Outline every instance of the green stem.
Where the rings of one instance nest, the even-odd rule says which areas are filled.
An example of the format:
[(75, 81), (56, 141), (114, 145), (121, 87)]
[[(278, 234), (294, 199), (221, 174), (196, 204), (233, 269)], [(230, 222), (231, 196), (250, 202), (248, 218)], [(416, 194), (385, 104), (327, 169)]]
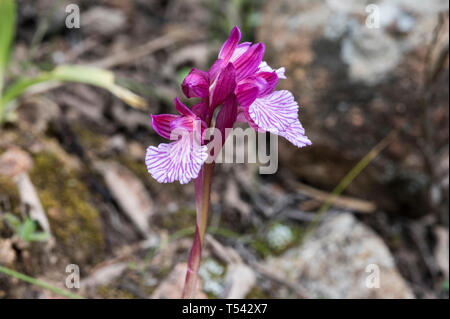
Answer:
[(42, 281), (36, 279), (2, 266), (0, 266), (0, 272), (18, 279), (23, 281), (48, 290), (54, 293), (68, 298), (75, 299), (84, 299), (84, 298), (78, 295), (68, 292), (63, 289), (56, 287)]

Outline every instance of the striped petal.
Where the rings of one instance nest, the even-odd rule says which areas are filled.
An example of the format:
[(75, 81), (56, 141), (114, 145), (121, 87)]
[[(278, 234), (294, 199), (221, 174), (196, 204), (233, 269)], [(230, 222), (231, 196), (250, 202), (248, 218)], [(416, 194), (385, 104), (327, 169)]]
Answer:
[(238, 85), (235, 91), (235, 95), (237, 96), (239, 103), (242, 106), (248, 106), (252, 104), (256, 99), (258, 96), (259, 90), (257, 86), (253, 83), (243, 83)]
[(232, 56), (241, 38), (241, 33), (238, 27), (236, 25), (232, 30), (228, 39), (226, 40), (221, 49), (218, 56), (220, 60), (221, 59), (224, 60), (224, 63), (228, 63), (228, 62)]
[(184, 104), (180, 101), (178, 97), (174, 99), (174, 101), (175, 107), (178, 112), (184, 116), (191, 116), (195, 117), (195, 113), (191, 110)]
[(210, 107), (213, 108), (223, 103), (234, 90), (236, 86), (235, 75), (235, 70), (233, 64), (229, 63), (223, 70), (222, 69), (213, 84), (210, 88)]
[(250, 48), (251, 44), (251, 42), (244, 42), (240, 44), (239, 44), (234, 51), (230, 59), (230, 62), (234, 62), (235, 61)]
[(281, 136), (285, 138), (290, 142), (296, 146), (300, 148), (311, 145), (312, 143), (309, 139), (305, 134), (305, 131), (301, 124), (299, 120), (298, 119), (292, 123), (285, 131), (279, 134)]
[(276, 70), (273, 69), (264, 61), (263, 60), (259, 66), (259, 71), (264, 72), (271, 72), (275, 71), (278, 76), (279, 79), (287, 79), (287, 77), (285, 75), (285, 68), (283, 67), (279, 68)]
[(179, 115), (165, 114), (162, 114), (158, 115), (151, 115), (153, 129), (161, 136), (166, 139), (170, 139), (171, 132), (172, 130), (171, 126), (173, 121), (174, 121), (181, 117)]
[(263, 97), (258, 98), (249, 106), (248, 111), (250, 117), (258, 127), (266, 131), (278, 134), (286, 130), (294, 121), (298, 119), (298, 105), (293, 96), (292, 93), (286, 90), (279, 91), (275, 91), (272, 93)]
[(257, 70), (262, 60), (264, 54), (265, 48), (264, 44), (260, 43), (251, 46), (238, 58), (233, 62), (233, 64), (236, 70), (236, 81), (238, 82), (247, 77), (254, 74)]
[(204, 162), (205, 162), (208, 156), (207, 151), (207, 146), (202, 146), (198, 143), (195, 140), (191, 134), (185, 134), (180, 140), (168, 144), (166, 143), (162, 143), (157, 147), (151, 146), (147, 148), (146, 157), (145, 161), (149, 173), (160, 183), (171, 183), (178, 180), (182, 185), (188, 183), (191, 179), (195, 179), (198, 175)]
[(247, 122), (251, 128), (258, 132), (262, 132), (261, 133), (265, 132), (263, 129), (259, 128), (256, 124), (251, 118), (248, 112), (248, 107), (240, 107), (238, 113), (236, 121), (239, 123), (243, 123)]

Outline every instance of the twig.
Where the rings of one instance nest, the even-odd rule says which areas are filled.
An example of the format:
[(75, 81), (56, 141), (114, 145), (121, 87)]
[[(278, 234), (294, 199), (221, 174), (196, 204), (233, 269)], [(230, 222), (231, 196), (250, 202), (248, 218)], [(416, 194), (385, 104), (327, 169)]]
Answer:
[[(373, 213), (376, 209), (375, 203), (347, 196), (339, 196), (335, 198), (333, 205), (341, 208), (363, 213)], [(327, 192), (317, 189), (302, 183), (296, 183), (298, 191), (314, 199), (321, 202), (326, 202), (328, 198), (330, 198), (331, 194)]]
[(340, 182), (333, 191), (332, 193), (321, 207), (318, 212), (314, 221), (310, 223), (305, 232), (306, 236), (319, 224), (325, 214), (335, 202), (338, 197), (352, 182), (373, 160), (384, 148), (388, 146), (397, 135), (399, 131), (398, 129), (393, 130), (366, 154), (350, 171)]
[(256, 271), (260, 274), (266, 277), (271, 280), (276, 282), (287, 287), (291, 290), (295, 292), (299, 298), (304, 299), (309, 299), (308, 294), (306, 290), (303, 286), (298, 283), (293, 282), (279, 274), (271, 270), (259, 263), (255, 262), (251, 262), (250, 266)]
[(169, 46), (173, 45), (181, 40), (186, 38), (188, 35), (187, 31), (178, 30), (162, 36), (152, 40), (143, 45), (116, 54), (89, 64), (96, 67), (109, 68), (129, 63), (130, 61), (134, 62), (139, 59)]

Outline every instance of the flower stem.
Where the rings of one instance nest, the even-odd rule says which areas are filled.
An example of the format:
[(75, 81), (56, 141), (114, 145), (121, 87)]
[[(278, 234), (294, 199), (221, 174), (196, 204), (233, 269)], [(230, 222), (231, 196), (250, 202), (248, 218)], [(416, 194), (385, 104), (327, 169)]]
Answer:
[(202, 249), (207, 225), (208, 216), (210, 201), (210, 196), (212, 177), (213, 175), (214, 163), (209, 164), (205, 164), (195, 182), (197, 217), (197, 223), (194, 241), (189, 255), (188, 268), (186, 275), (185, 285), (182, 294), (182, 298), (187, 299), (191, 299), (195, 298), (196, 286), (201, 260)]

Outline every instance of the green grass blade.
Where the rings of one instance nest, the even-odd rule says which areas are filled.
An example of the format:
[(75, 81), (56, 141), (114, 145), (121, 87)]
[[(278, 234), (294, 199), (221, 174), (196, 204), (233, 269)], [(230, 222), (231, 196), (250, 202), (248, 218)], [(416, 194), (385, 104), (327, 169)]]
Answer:
[(66, 291), (66, 290), (56, 287), (44, 282), (34, 278), (15, 271), (11, 269), (1, 266), (0, 267), (0, 273), (6, 274), (7, 275), (18, 279), (33, 285), (43, 288), (52, 292), (58, 295), (73, 299), (84, 299), (83, 297)]
[(4, 71), (6, 68), (9, 58), (12, 44), (15, 32), (15, 0), (0, 0), (0, 96), (3, 89), (4, 77)]
[(0, 122), (7, 111), (11, 111), (8, 106), (27, 91), (46, 83), (57, 83), (62, 82), (75, 83), (79, 83), (96, 86), (107, 90), (131, 106), (137, 108), (142, 108), (146, 106), (145, 100), (131, 91), (115, 83), (115, 76), (113, 72), (99, 68), (87, 66), (69, 65), (63, 65), (56, 68), (52, 71), (43, 73), (33, 78), (23, 78), (18, 80), (14, 83), (5, 91), (3, 96), (0, 101)]
[(11, 46), (14, 37), (15, 31), (15, 4), (14, 0), (0, 0), (0, 75), (2, 74), (8, 62), (10, 54)]

